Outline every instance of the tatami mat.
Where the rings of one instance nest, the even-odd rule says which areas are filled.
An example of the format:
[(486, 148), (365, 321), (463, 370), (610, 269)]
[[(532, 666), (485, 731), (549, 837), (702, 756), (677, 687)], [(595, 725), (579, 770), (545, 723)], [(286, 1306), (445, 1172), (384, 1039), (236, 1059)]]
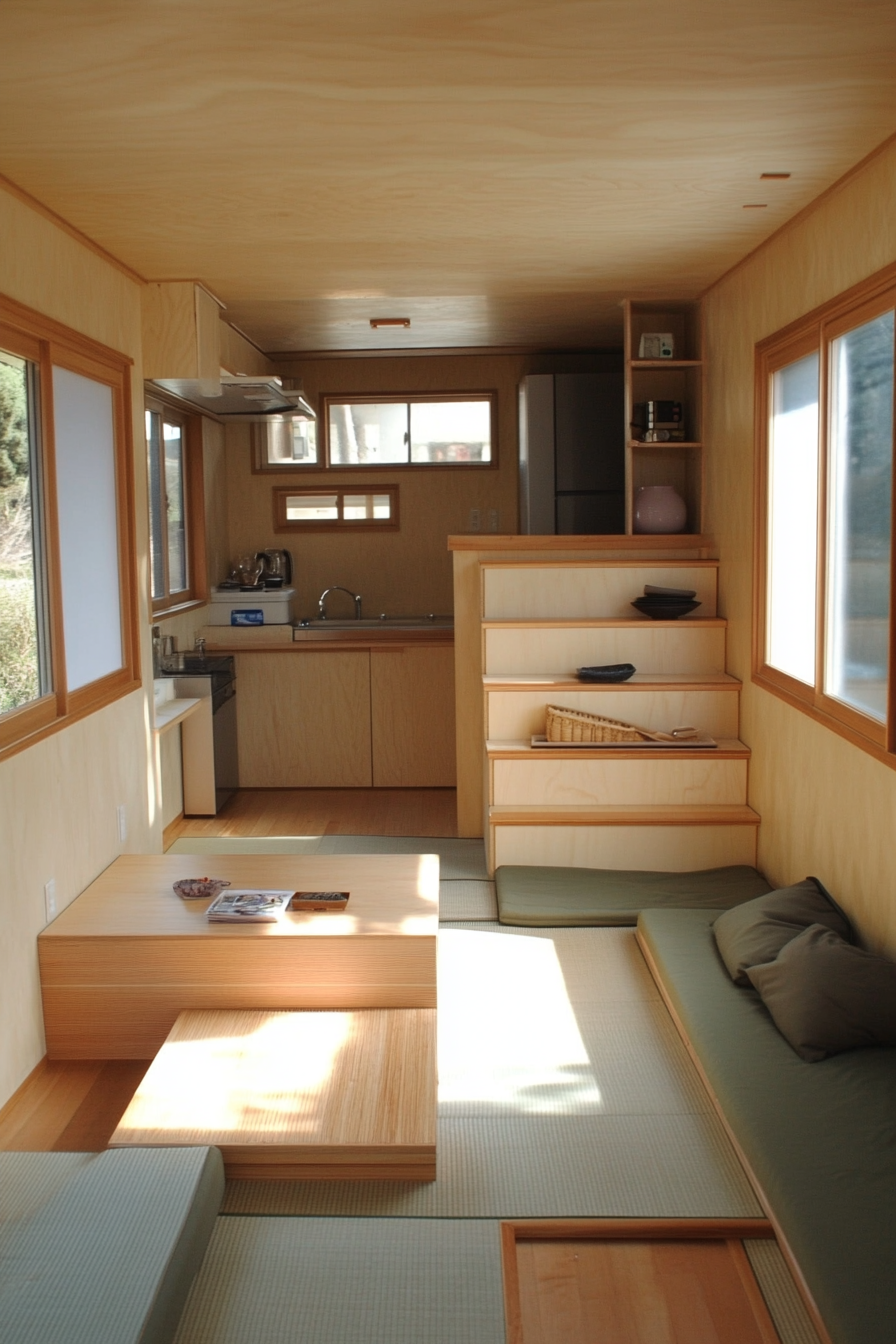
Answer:
[(372, 1217), (458, 1218), (648, 1216), (673, 1217), (759, 1216), (759, 1208), (719, 1124), (709, 1115), (642, 1116), (638, 1115), (562, 1116), (531, 1115), (440, 1120), (438, 1136), (438, 1180), (430, 1184), (357, 1182), (229, 1182), (223, 1208), (224, 1213)]
[(820, 1344), (819, 1338), (777, 1243), (772, 1240), (751, 1240), (744, 1243), (752, 1267), (778, 1332), (782, 1344)]
[(223, 854), (407, 854), (422, 853), (439, 855), (442, 880), (488, 880), (483, 841), (479, 839), (463, 839), (436, 837), (396, 837), (336, 835), (316, 836), (233, 837), (221, 836), (183, 837), (172, 843), (168, 853)]
[(423, 1224), (396, 1219), (381, 1220), (220, 1218), (175, 1339), (180, 1344), (505, 1344), (499, 1233), (497, 1224), (448, 1221)]
[(439, 916), (441, 922), (488, 921), (497, 921), (497, 903), (494, 881), (459, 879), (457, 880), (441, 880), (440, 885), (440, 905)]

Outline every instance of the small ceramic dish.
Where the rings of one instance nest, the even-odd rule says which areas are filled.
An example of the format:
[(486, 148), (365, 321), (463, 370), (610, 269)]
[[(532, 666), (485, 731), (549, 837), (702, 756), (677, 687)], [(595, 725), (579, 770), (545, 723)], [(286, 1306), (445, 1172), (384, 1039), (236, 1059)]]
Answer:
[(183, 879), (175, 882), (172, 887), (176, 893), (184, 899), (197, 899), (212, 900), (225, 888), (231, 885), (229, 880), (205, 877), (196, 879)]

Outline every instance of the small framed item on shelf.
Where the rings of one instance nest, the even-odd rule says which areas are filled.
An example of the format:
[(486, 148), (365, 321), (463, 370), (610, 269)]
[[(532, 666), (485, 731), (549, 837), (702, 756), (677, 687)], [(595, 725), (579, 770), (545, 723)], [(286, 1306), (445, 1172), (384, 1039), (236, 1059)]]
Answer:
[(641, 334), (639, 344), (638, 358), (646, 360), (669, 359), (674, 359), (674, 337), (672, 333), (652, 333), (646, 332)]

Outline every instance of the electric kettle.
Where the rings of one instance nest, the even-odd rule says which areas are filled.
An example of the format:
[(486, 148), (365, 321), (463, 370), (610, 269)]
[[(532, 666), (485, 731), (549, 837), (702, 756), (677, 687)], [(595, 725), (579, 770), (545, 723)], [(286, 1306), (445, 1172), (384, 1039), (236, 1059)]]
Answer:
[(267, 586), (276, 587), (290, 584), (292, 580), (292, 561), (290, 551), (284, 550), (272, 549), (256, 553), (256, 559), (262, 561), (264, 566), (262, 575), (262, 579)]

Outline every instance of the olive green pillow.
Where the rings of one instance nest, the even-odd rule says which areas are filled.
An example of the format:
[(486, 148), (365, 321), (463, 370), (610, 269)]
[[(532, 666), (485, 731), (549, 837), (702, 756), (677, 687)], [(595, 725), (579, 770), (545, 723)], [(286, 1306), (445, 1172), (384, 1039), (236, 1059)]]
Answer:
[(867, 1046), (896, 1046), (896, 962), (880, 957), (844, 941), (836, 932), (816, 923), (788, 942), (773, 962), (749, 968), (748, 977), (761, 996), (781, 1034), (805, 1061), (816, 1062), (834, 1054)]
[(735, 984), (748, 988), (747, 970), (751, 967), (773, 961), (784, 946), (812, 924), (822, 924), (849, 942), (853, 941), (852, 930), (848, 919), (815, 877), (808, 877), (801, 883), (771, 892), (728, 910), (715, 921), (713, 929), (719, 952)]

